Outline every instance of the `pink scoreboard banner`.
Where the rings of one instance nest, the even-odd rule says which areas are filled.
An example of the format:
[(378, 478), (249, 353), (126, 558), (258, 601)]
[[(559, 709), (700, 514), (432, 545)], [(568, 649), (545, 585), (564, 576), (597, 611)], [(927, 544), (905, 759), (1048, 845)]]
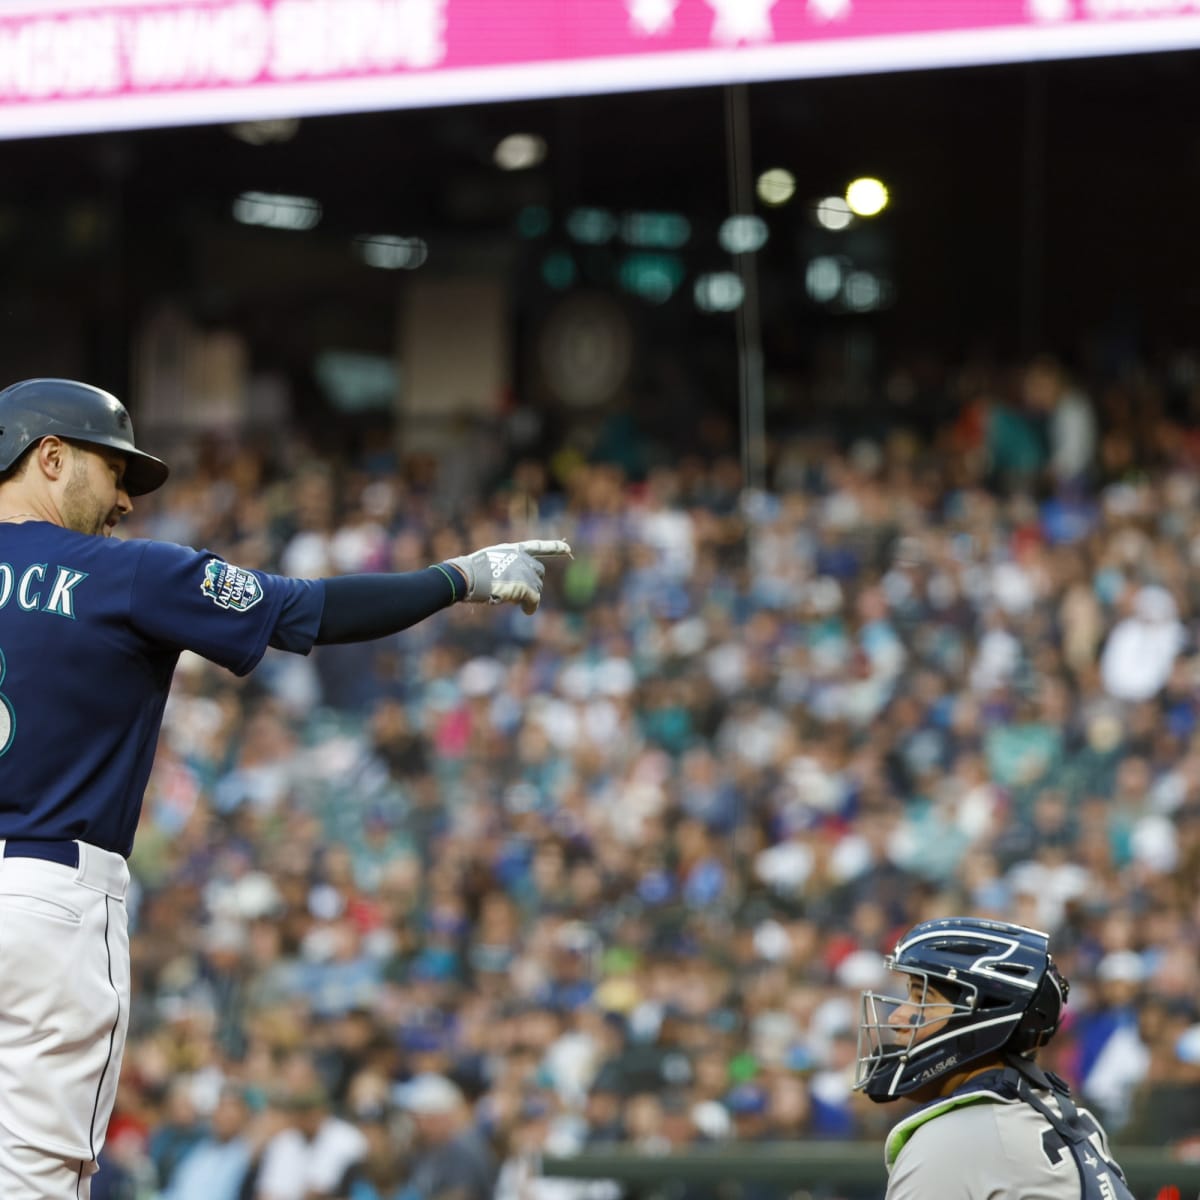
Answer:
[(1200, 45), (1200, 0), (0, 0), (0, 137), (7, 137), (671, 87), (1187, 48)]

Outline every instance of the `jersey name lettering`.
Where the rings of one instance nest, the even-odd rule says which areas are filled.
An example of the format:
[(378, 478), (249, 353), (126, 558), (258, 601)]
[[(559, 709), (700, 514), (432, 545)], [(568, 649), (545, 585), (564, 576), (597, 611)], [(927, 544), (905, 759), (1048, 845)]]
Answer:
[(44, 586), (50, 564), (43, 563), (31, 564), (18, 576), (10, 564), (0, 562), (0, 609), (6, 608), (15, 594), (18, 606), (25, 611), (38, 611), (52, 613), (71, 619), (75, 619), (74, 600), (74, 588), (88, 576), (85, 572), (62, 566), (55, 567), (56, 574), (47, 594)]

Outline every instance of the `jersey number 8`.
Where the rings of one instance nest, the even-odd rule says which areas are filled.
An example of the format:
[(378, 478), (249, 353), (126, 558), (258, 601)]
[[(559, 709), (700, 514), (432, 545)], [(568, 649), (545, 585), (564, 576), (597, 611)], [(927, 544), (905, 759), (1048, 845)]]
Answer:
[[(11, 746), (15, 732), (16, 720), (12, 705), (7, 697), (0, 691), (0, 756), (6, 753)], [(6, 672), (6, 660), (2, 650), (0, 650), (0, 684), (2, 686)]]

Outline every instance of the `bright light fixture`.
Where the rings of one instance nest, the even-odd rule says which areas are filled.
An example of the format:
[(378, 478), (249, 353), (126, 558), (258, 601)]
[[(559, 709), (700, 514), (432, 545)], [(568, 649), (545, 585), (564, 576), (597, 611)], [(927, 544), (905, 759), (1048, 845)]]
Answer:
[(880, 306), (883, 294), (880, 281), (873, 273), (861, 270), (852, 272), (845, 278), (842, 294), (846, 306), (856, 312), (869, 312), (877, 310)]
[(500, 141), (495, 148), (492, 159), (501, 170), (512, 171), (529, 169), (541, 163), (546, 158), (547, 148), (545, 140), (536, 134), (522, 133), (515, 133), (509, 135)]
[(811, 260), (807, 265), (805, 278), (806, 290), (810, 298), (819, 303), (828, 303), (834, 300), (841, 291), (843, 283), (843, 271), (842, 264), (837, 258), (829, 256), (820, 256)]
[(619, 268), (619, 280), (625, 289), (655, 304), (661, 304), (670, 298), (684, 278), (685, 270), (682, 260), (677, 255), (636, 252), (627, 256)]
[(815, 218), (822, 227), (834, 231), (844, 230), (853, 222), (854, 216), (845, 200), (838, 196), (828, 196), (818, 201), (815, 207)]
[(631, 245), (655, 248), (677, 249), (686, 244), (691, 235), (691, 224), (684, 215), (670, 212), (655, 212), (635, 211), (624, 214), (621, 220), (621, 234), (624, 241)]
[(888, 188), (879, 180), (871, 177), (861, 177), (848, 184), (845, 195), (846, 202), (853, 213), (862, 217), (870, 217), (880, 214), (889, 202)]
[(756, 252), (766, 244), (769, 233), (768, 226), (762, 218), (755, 215), (735, 215), (724, 219), (718, 231), (718, 242), (725, 251), (732, 254)]
[(229, 132), (237, 139), (251, 145), (261, 145), (285, 143), (294, 138), (300, 126), (300, 120), (296, 118), (280, 118), (244, 121), (229, 125)]
[(756, 183), (756, 190), (759, 200), (767, 206), (776, 207), (787, 203), (793, 196), (796, 190), (796, 181), (794, 175), (785, 168), (771, 168), (761, 173)]
[(362, 235), (355, 239), (355, 245), (360, 256), (367, 265), (380, 269), (395, 270), (399, 269), (412, 270), (421, 266), (428, 259), (428, 245), (423, 239), (415, 237), (404, 237), (388, 234)]
[(252, 191), (248, 191), (239, 195), (232, 205), (234, 219), (243, 224), (294, 231), (305, 231), (313, 228), (321, 221), (322, 207), (317, 200), (307, 197)]
[(616, 235), (618, 228), (617, 218), (609, 211), (597, 208), (579, 208), (571, 211), (566, 218), (566, 229), (572, 239), (578, 242), (591, 245), (600, 245), (608, 242)]
[(733, 272), (715, 272), (699, 276), (694, 285), (694, 300), (698, 309), (705, 312), (729, 312), (739, 307), (745, 297), (745, 288), (740, 276)]

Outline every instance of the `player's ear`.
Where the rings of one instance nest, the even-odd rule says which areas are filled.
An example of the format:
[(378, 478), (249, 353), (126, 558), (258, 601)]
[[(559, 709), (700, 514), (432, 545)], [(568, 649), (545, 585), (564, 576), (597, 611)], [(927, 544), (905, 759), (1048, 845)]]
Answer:
[(35, 452), (38, 463), (46, 477), (53, 481), (61, 477), (65, 472), (69, 456), (69, 446), (64, 440), (54, 435), (48, 435), (39, 442)]

